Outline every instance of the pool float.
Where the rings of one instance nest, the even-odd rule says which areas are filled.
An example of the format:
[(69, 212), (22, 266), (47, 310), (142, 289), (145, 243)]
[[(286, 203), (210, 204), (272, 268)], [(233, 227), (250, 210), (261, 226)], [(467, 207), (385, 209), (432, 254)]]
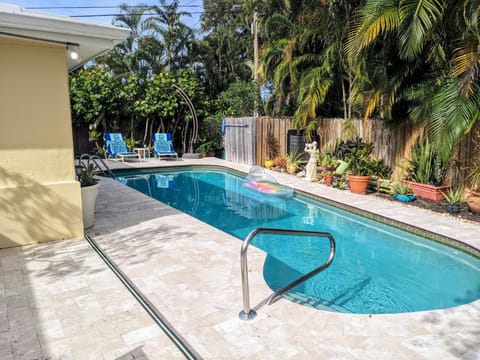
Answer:
[(266, 173), (264, 169), (257, 166), (253, 166), (245, 178), (244, 186), (262, 193), (265, 194), (279, 196), (288, 197), (293, 195), (293, 189), (289, 187), (279, 184), (274, 177)]

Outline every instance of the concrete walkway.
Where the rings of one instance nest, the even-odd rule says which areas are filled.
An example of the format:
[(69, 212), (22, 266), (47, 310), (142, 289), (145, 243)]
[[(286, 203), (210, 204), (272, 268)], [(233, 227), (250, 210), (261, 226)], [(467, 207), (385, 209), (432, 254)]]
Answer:
[[(240, 244), (239, 240), (110, 179), (103, 179), (96, 209), (96, 225), (87, 232), (129, 278), (141, 292), (199, 355), (206, 359), (463, 359), (480, 359), (480, 299), (470, 304), (444, 310), (393, 315), (353, 315), (318, 311), (283, 299), (268, 308), (261, 308), (253, 321), (245, 322), (237, 318), (242, 306), (239, 256)], [(10, 249), (0, 250), (0, 359), (175, 359), (184, 357), (82, 238)], [(371, 196), (361, 196), (307, 182), (292, 176), (274, 173), (279, 181), (303, 191), (337, 201), (412, 225), (418, 231), (432, 231), (480, 249), (480, 226)], [(252, 247), (249, 251), (251, 301), (256, 305), (271, 293), (263, 280), (262, 271), (265, 254)], [(164, 161), (152, 160), (141, 163), (114, 163), (115, 167), (162, 166), (198, 164), (225, 166), (246, 172), (249, 167), (235, 165), (218, 159), (208, 158), (198, 160)]]

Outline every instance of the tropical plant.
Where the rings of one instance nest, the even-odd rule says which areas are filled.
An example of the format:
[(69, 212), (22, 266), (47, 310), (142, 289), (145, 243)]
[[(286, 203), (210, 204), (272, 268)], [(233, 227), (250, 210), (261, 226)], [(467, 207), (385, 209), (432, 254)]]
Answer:
[(413, 195), (414, 193), (407, 183), (397, 182), (395, 182), (391, 184), (390, 189), (390, 194), (394, 196), (397, 195)]
[(475, 164), (470, 168), (467, 179), (470, 190), (474, 192), (480, 192), (480, 166)]
[[(367, 0), (358, 10), (347, 46), (350, 61), (354, 69), (355, 77), (353, 81), (352, 100), (358, 104), (363, 104), (366, 119), (374, 114), (384, 119), (397, 121), (406, 120), (424, 124), (439, 153), (445, 158), (450, 156), (455, 145), (461, 137), (468, 133), (479, 117), (480, 102), (479, 87), (479, 53), (480, 35), (478, 19), (480, 4), (474, 0), (456, 1), (433, 0)], [(409, 114), (407, 119), (399, 114)]]
[(462, 188), (458, 188), (456, 189), (452, 189), (448, 192), (447, 193), (443, 192), (442, 193), (443, 196), (449, 205), (458, 205), (462, 202), (464, 189)]
[(185, 68), (189, 61), (185, 61), (188, 57), (193, 41), (194, 35), (193, 30), (181, 21), (179, 17), (186, 16), (192, 17), (190, 13), (183, 11), (179, 11), (180, 0), (173, 0), (169, 2), (166, 0), (159, 0), (160, 6), (152, 5), (149, 9), (156, 14), (145, 19), (146, 26), (153, 31), (152, 37), (163, 45), (164, 52), (162, 58), (165, 64), (167, 71), (173, 71)]
[(274, 166), (281, 168), (285, 168), (287, 164), (287, 160), (285, 156), (279, 155), (273, 159)]
[(321, 166), (328, 168), (326, 169), (336, 168), (336, 167), (338, 164), (338, 159), (333, 156), (329, 154), (325, 154), (322, 158), (321, 163), (320, 161)]
[(373, 159), (366, 153), (361, 150), (360, 150), (352, 155), (349, 160), (349, 165), (347, 170), (349, 174), (356, 176), (371, 176), (373, 173), (372, 169), (373, 167), (373, 163), (374, 159)]
[(442, 159), (442, 158), (433, 144), (427, 138), (421, 143), (419, 139), (413, 144), (412, 149), (411, 158), (409, 161), (407, 172), (407, 179), (415, 182), (434, 185), (436, 186), (443, 185), (447, 170), (447, 161)]
[(370, 155), (373, 150), (373, 143), (368, 143), (364, 142), (362, 138), (357, 137), (347, 140), (342, 140), (337, 143), (334, 149), (332, 155), (341, 160), (347, 161), (351, 156), (359, 151), (361, 151), (366, 154)]
[(287, 166), (297, 166), (297, 167), (301, 164), (303, 160), (302, 157), (303, 153), (301, 152), (295, 151), (291, 151), (285, 156), (286, 160)]
[(79, 169), (77, 174), (78, 180), (80, 183), (81, 187), (85, 187), (90, 186), (97, 184), (99, 180), (95, 177), (100, 171), (100, 170), (95, 164), (90, 162), (86, 163), (85, 162), (81, 162), (79, 166)]
[[(352, 75), (344, 50), (343, 43), (348, 33), (353, 9), (359, 6), (360, 1), (302, 1), (294, 6), (289, 2), (269, 2), (263, 10), (270, 14), (264, 17), (265, 43), (262, 49), (259, 71), (262, 80), (273, 84), (275, 104), (275, 113), (293, 115), (296, 126), (307, 130), (307, 135), (315, 128), (317, 113), (321, 110), (326, 110), (336, 116), (352, 117), (352, 110), (349, 100)], [(282, 7), (276, 11), (271, 11), (280, 5)]]
[(131, 151), (133, 151), (135, 147), (141, 143), (141, 141), (130, 137), (128, 138), (126, 138), (125, 141), (127, 148)]

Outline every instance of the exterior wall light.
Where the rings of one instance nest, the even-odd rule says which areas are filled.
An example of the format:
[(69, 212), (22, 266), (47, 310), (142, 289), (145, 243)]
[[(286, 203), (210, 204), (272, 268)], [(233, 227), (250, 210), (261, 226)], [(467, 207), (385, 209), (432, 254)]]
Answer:
[(75, 61), (80, 59), (79, 52), (79, 46), (75, 44), (67, 44), (67, 52), (70, 58), (71, 59)]

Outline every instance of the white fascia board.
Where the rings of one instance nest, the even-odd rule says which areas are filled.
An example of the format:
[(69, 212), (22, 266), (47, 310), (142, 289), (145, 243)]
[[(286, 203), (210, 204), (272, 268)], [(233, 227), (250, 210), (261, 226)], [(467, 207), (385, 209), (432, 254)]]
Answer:
[(23, 37), (35, 40), (40, 40), (66, 44), (71, 43), (79, 45), (79, 53), (82, 60), (75, 62), (68, 59), (68, 66), (70, 70), (74, 69), (80, 66), (84, 63), (104, 53), (125, 40), (130, 35), (130, 30), (120, 27), (81, 20), (73, 19), (68, 17), (27, 10), (15, 5), (0, 4), (0, 34)]

